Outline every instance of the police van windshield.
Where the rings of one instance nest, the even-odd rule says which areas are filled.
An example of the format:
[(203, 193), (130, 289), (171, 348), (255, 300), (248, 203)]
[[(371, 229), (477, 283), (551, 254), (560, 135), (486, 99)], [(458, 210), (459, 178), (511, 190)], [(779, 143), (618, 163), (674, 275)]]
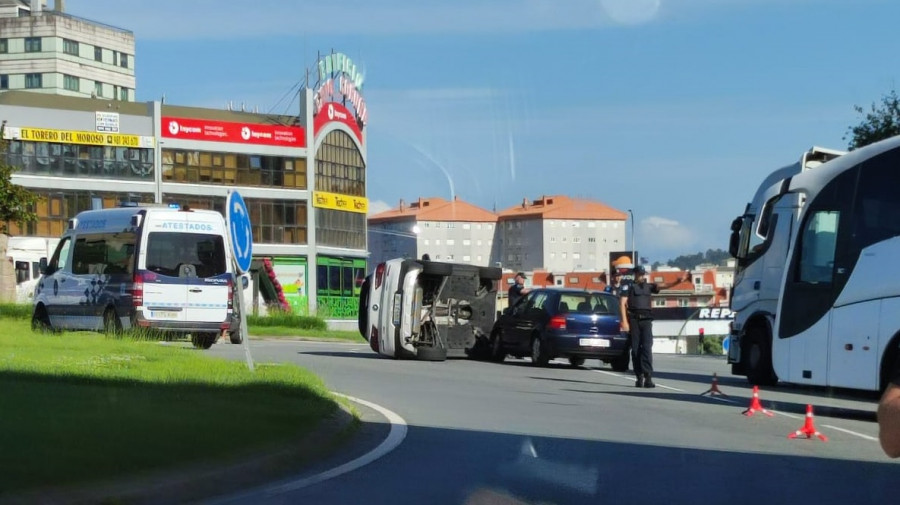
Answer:
[(165, 232), (151, 232), (148, 237), (146, 264), (146, 269), (162, 275), (177, 277), (198, 277), (202, 278), (218, 276), (227, 272), (224, 240), (221, 236), (209, 234)]

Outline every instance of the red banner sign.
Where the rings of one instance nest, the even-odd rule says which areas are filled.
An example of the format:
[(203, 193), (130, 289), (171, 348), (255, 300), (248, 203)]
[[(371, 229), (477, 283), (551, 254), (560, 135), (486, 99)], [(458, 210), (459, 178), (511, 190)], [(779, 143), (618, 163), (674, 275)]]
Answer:
[(314, 135), (318, 135), (319, 131), (329, 122), (338, 122), (343, 123), (349, 127), (354, 133), (361, 144), (363, 140), (361, 129), (355, 118), (355, 115), (349, 111), (346, 107), (339, 103), (335, 102), (328, 102), (323, 104), (314, 120)]
[(217, 121), (213, 120), (163, 117), (161, 127), (162, 137), (188, 140), (211, 141), (280, 146), (289, 147), (305, 147), (305, 132), (303, 128), (299, 127)]

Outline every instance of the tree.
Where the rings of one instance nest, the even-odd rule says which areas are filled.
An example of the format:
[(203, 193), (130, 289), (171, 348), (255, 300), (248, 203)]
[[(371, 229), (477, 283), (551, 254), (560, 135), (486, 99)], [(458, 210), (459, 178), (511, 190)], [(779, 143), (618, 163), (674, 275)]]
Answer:
[(7, 222), (16, 222), (21, 226), (37, 220), (37, 215), (35, 209), (40, 196), (19, 185), (11, 182), (12, 173), (19, 169), (6, 163), (9, 144), (9, 142), (3, 138), (6, 125), (6, 120), (0, 124), (0, 233), (7, 233)]
[(853, 106), (857, 113), (865, 115), (865, 119), (857, 125), (849, 127), (848, 131), (842, 140), (849, 140), (848, 149), (853, 150), (878, 141), (900, 134), (900, 98), (893, 88), (889, 93), (883, 96), (880, 105), (873, 103), (870, 112), (865, 113), (864, 108), (858, 105)]

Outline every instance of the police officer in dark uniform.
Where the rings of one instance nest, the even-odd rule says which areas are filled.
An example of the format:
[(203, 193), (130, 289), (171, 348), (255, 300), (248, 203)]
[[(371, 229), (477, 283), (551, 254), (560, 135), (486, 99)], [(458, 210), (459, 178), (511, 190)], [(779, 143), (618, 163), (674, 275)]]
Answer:
[(524, 286), (526, 279), (525, 274), (519, 271), (514, 278), (514, 284), (508, 289), (508, 307), (512, 307), (517, 303), (519, 299), (530, 291)]
[(633, 367), (636, 377), (635, 387), (653, 388), (655, 385), (652, 380), (652, 349), (653, 339), (652, 330), (651, 295), (690, 279), (690, 272), (673, 282), (659, 284), (647, 282), (646, 276), (647, 271), (639, 265), (634, 268), (634, 280), (621, 286), (620, 293), (621, 312), (628, 315), (622, 320), (622, 329), (630, 334), (631, 338)]

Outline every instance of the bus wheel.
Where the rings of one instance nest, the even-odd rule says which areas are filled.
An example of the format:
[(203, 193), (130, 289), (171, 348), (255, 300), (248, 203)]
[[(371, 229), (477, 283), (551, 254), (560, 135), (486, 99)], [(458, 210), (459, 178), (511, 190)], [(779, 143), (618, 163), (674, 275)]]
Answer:
[(767, 386), (772, 386), (776, 384), (778, 379), (773, 370), (772, 361), (771, 346), (764, 334), (759, 328), (753, 328), (747, 332), (747, 342), (745, 347), (742, 351), (746, 353), (746, 372), (748, 380), (752, 385)]

